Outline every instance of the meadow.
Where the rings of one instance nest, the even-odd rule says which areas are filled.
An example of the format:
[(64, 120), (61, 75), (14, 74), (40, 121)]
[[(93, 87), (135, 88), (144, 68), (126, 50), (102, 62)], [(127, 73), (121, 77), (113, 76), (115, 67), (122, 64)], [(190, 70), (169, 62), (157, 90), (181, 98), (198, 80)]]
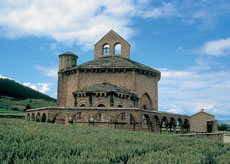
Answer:
[(88, 163), (93, 164), (108, 164), (112, 163), (143, 164), (145, 163), (168, 164), (226, 164), (230, 163), (230, 144), (225, 144), (209, 140), (190, 138), (186, 138), (163, 134), (157, 134), (110, 129), (91, 127), (80, 127), (76, 125), (72, 126), (61, 125), (45, 123), (40, 123), (14, 119), (0, 119), (0, 160), (2, 164), (11, 163), (22, 163), (26, 164), (37, 163), (53, 163), (58, 164), (64, 163), (68, 164), (73, 163), (84, 164)]
[(31, 98), (24, 99), (20, 99), (4, 96), (0, 96), (0, 113), (22, 113), (27, 108), (37, 108), (51, 106), (56, 106), (56, 102), (54, 101), (43, 99), (29, 99)]

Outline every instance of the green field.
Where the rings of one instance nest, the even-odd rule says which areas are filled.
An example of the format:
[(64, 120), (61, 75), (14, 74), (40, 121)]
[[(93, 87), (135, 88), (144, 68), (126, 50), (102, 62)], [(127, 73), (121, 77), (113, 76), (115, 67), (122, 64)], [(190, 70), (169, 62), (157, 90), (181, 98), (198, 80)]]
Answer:
[(82, 164), (80, 163), (100, 164), (118, 163), (141, 164), (146, 163), (169, 164), (214, 164), (218, 163), (222, 164), (226, 164), (230, 163), (230, 145), (216, 142), (210, 140), (206, 140), (191, 138), (186, 138), (174, 136), (126, 131), (112, 129), (89, 127), (69, 126), (44, 123), (39, 123), (13, 119), (0, 119), (0, 159), (1, 163), (50, 163), (64, 163), (68, 164), (75, 163)]

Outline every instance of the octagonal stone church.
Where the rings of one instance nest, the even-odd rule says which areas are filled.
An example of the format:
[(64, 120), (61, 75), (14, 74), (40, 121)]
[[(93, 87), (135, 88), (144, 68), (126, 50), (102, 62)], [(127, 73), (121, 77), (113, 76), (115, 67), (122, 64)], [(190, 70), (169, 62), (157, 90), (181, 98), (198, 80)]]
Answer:
[(89, 126), (98, 126), (138, 131), (161, 132), (163, 131), (184, 133), (190, 131), (190, 116), (178, 114), (163, 112), (158, 111), (158, 83), (161, 77), (160, 71), (144, 65), (130, 59), (130, 44), (119, 35), (115, 31), (111, 30), (94, 45), (94, 60), (78, 65), (77, 62), (78, 56), (70, 52), (62, 53), (59, 57), (58, 86), (57, 107), (50, 107), (27, 110), (27, 119), (36, 121), (57, 123), (64, 124), (74, 124)]

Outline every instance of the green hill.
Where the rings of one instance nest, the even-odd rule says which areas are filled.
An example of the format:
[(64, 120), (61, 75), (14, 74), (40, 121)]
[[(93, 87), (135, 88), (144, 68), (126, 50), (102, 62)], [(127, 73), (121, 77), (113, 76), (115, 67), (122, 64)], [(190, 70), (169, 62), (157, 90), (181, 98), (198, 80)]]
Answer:
[(56, 99), (25, 86), (12, 80), (6, 79), (1, 79), (0, 77), (0, 117), (4, 115), (4, 113), (8, 113), (15, 114), (19, 115), (27, 109), (31, 109), (36, 108), (51, 106), (56, 106)]
[(55, 99), (47, 95), (32, 89), (21, 84), (12, 80), (8, 79), (1, 79), (0, 77), (0, 96), (6, 96), (15, 98), (20, 99), (26, 99), (30, 98), (31, 99), (42, 99), (52, 101), (56, 101)]

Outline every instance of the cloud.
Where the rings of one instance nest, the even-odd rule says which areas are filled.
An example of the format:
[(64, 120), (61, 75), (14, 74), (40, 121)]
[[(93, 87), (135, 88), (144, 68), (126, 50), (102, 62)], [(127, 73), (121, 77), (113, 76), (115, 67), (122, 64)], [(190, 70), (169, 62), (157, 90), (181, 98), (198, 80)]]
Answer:
[(36, 69), (46, 76), (49, 77), (55, 78), (56, 80), (57, 76), (58, 68), (54, 67), (44, 67), (39, 65), (35, 65), (35, 69)]
[(204, 44), (198, 51), (207, 55), (221, 56), (222, 55), (230, 55), (230, 38), (225, 38), (227, 39), (222, 39), (212, 40), (205, 43)]
[(230, 70), (214, 71), (198, 71), (198, 69), (188, 69), (186, 70), (169, 70), (165, 69), (161, 70), (162, 74), (161, 82), (160, 80), (159, 85), (159, 110), (164, 111), (170, 112), (181, 113), (191, 115), (197, 112), (203, 107), (206, 111), (217, 116), (217, 118), (230, 117), (230, 105), (229, 101), (230, 97), (229, 95), (230, 91)]
[(46, 83), (39, 83), (33, 84), (29, 82), (25, 83), (23, 83), (23, 85), (31, 88), (38, 91), (44, 93), (48, 93), (46, 92), (50, 90), (50, 84)]
[(0, 78), (3, 79), (12, 79), (10, 78), (0, 75)]
[(146, 10), (142, 10), (138, 13), (144, 18), (153, 18), (157, 19), (157, 18), (174, 17), (178, 15), (178, 13), (177, 8), (171, 3), (162, 3), (162, 6), (158, 7), (152, 7)]
[(130, 0), (131, 1), (108, 1), (86, 0), (83, 1), (79, 0), (59, 0), (55, 1), (49, 0), (39, 0), (25, 1), (17, 0), (15, 1), (9, 1), (1, 2), (0, 19), (1, 35), (10, 38), (15, 38), (25, 36), (34, 36), (38, 37), (43, 36), (55, 39), (59, 42), (64, 42), (70, 44), (75, 43), (88, 47), (95, 43), (98, 39), (104, 35), (105, 31), (109, 31), (110, 29), (114, 29), (124, 37), (128, 38), (132, 35), (133, 31), (129, 26), (131, 21), (130, 19), (135, 13), (135, 8), (134, 1)]
[[(136, 18), (150, 19), (169, 18), (180, 18), (184, 20), (189, 20), (186, 22), (194, 22), (190, 20), (201, 19), (201, 14), (204, 19), (208, 14), (210, 18), (210, 12), (206, 12), (207, 9), (200, 9), (199, 5), (188, 2), (177, 2), (173, 1), (172, 3), (159, 1), (154, 2), (147, 0), (130, 0), (124, 1), (120, 0), (112, 1), (107, 0), (103, 1), (93, 0), (83, 0), (85, 1), (77, 0), (59, 0), (55, 1), (49, 0), (34, 0), (28, 1), (16, 0), (14, 1), (0, 1), (0, 36), (11, 38), (15, 38), (27, 36), (46, 37), (54, 39), (58, 42), (61, 42), (70, 45), (75, 44), (83, 46), (83, 49), (87, 49), (92, 48), (94, 43), (104, 35), (105, 31), (109, 31), (110, 29), (114, 29), (126, 39), (128, 39), (133, 36), (136, 31), (132, 26)], [(55, 45), (51, 45), (50, 49), (55, 49)], [(198, 9), (200, 14), (194, 14)], [(203, 13), (209, 13), (206, 15)]]

